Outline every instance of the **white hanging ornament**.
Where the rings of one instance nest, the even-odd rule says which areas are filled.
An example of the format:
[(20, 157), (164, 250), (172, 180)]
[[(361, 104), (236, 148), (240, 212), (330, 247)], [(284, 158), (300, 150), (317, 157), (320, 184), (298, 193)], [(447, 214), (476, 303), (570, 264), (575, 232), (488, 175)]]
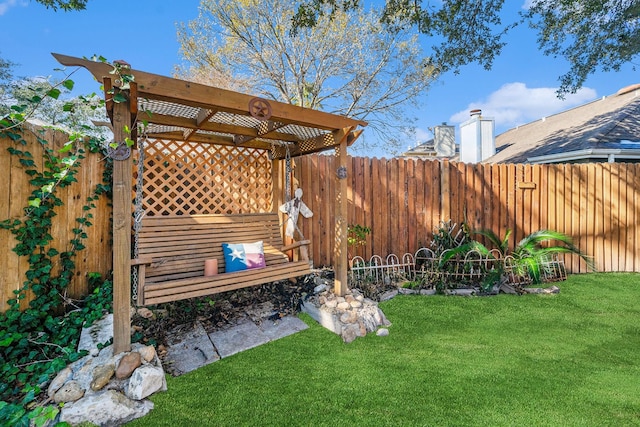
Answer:
[(295, 230), (297, 229), (302, 239), (304, 239), (304, 237), (298, 228), (297, 225), (299, 215), (302, 214), (305, 218), (309, 218), (313, 216), (313, 213), (301, 199), (303, 192), (301, 188), (297, 188), (294, 193), (294, 198), (279, 207), (280, 211), (287, 214), (288, 216), (287, 222), (285, 230), (285, 235), (291, 238), (293, 238)]

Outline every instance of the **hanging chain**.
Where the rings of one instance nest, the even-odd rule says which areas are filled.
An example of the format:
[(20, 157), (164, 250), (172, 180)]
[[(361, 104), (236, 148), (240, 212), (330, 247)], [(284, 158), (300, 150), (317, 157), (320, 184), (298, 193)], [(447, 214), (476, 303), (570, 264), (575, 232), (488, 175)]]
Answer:
[(286, 151), (285, 158), (286, 171), (285, 176), (286, 200), (284, 201), (289, 202), (291, 199), (291, 185), (290, 183), (292, 170), (291, 163), (291, 156), (290, 154), (289, 143), (284, 143)]
[[(139, 255), (139, 236), (142, 220), (144, 213), (143, 201), (144, 169), (145, 145), (146, 137), (142, 138), (139, 138), (138, 145), (138, 154), (137, 175), (136, 186), (135, 205), (133, 229), (134, 229), (134, 240), (133, 255), (136, 260)], [(139, 267), (133, 268), (132, 277), (132, 299), (137, 301), (138, 295), (138, 271)]]

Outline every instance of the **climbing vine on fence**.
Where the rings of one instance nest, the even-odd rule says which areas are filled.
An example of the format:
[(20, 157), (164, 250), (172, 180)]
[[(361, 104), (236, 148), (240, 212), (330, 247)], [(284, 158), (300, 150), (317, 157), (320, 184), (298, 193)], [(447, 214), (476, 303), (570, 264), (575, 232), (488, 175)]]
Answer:
[[(79, 132), (70, 132), (68, 143), (61, 149), (55, 150), (42, 133), (36, 133), (38, 143), (43, 147), (44, 157), (41, 168), (37, 166), (23, 136), (28, 130), (24, 129), (25, 111), (32, 111), (33, 105), (41, 102), (43, 96), (58, 97), (59, 91), (52, 89), (31, 98), (31, 105), (12, 106), (12, 114), (0, 120), (0, 137), (10, 138), (10, 147), (1, 147), (17, 158), (34, 189), (26, 201), (21, 217), (6, 219), (0, 222), (0, 227), (10, 231), (18, 242), (13, 251), (29, 260), (23, 284), (8, 302), (9, 308), (0, 317), (0, 425), (29, 425), (29, 420), (40, 422), (54, 416), (57, 411), (55, 407), (42, 407), (36, 404), (44, 388), (55, 374), (67, 364), (80, 358), (82, 354), (76, 351), (81, 328), (85, 321), (90, 323), (111, 309), (111, 283), (96, 274), (89, 274), (89, 287), (94, 290), (84, 301), (74, 301), (66, 294), (76, 269), (75, 260), (78, 253), (83, 250), (87, 227), (91, 227), (97, 200), (110, 194), (110, 172), (106, 172), (103, 183), (98, 185), (84, 203), (81, 216), (76, 218), (71, 236), (67, 242), (55, 241), (52, 232), (52, 220), (63, 203), (58, 191), (75, 183), (87, 151), (96, 152), (103, 150), (104, 142)], [(28, 306), (21, 304), (28, 294), (30, 298)], [(68, 80), (61, 84), (67, 88), (74, 86)], [(72, 108), (64, 104), (65, 112)], [(111, 171), (108, 163), (105, 170)]]

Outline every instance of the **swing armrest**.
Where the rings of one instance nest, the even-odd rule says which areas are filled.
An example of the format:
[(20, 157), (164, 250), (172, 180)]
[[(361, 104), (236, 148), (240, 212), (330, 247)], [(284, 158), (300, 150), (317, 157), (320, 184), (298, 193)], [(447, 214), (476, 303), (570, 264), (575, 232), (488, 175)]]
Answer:
[(284, 252), (304, 246), (310, 245), (310, 240), (301, 240), (303, 241), (294, 242), (288, 245), (282, 246), (280, 250), (282, 251), (280, 252)]
[(131, 264), (132, 266), (141, 265), (148, 265), (152, 263), (152, 259), (143, 257), (144, 258), (139, 258), (133, 259), (131, 260)]
[(309, 256), (308, 247), (311, 243), (310, 240), (301, 240), (303, 241), (294, 242), (288, 245), (286, 245), (281, 248), (281, 252), (285, 252), (294, 249), (299, 248), (299, 255), (301, 259), (305, 261), (309, 261)]

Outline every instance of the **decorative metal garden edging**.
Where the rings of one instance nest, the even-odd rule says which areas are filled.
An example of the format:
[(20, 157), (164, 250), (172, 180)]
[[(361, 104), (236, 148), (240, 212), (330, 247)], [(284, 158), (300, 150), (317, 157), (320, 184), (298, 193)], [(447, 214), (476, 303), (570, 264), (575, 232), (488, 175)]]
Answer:
[[(532, 278), (517, 260), (510, 256), (501, 259), (498, 251), (494, 250), (487, 254), (483, 254), (476, 250), (471, 250), (463, 254), (448, 257), (450, 250), (445, 251), (439, 257), (431, 249), (422, 247), (415, 254), (405, 253), (401, 259), (395, 254), (391, 254), (384, 258), (378, 255), (372, 256), (368, 262), (360, 256), (354, 257), (350, 263), (350, 277), (353, 282), (367, 282), (388, 284), (406, 281), (421, 281), (425, 287), (437, 287), (440, 283), (452, 288), (470, 286), (476, 286), (483, 283), (487, 280), (493, 280), (497, 282), (504, 278), (511, 285), (528, 285), (532, 283)], [(564, 260), (559, 258), (554, 254), (552, 258), (545, 260), (540, 264), (541, 282), (551, 282), (566, 280), (566, 272)]]

